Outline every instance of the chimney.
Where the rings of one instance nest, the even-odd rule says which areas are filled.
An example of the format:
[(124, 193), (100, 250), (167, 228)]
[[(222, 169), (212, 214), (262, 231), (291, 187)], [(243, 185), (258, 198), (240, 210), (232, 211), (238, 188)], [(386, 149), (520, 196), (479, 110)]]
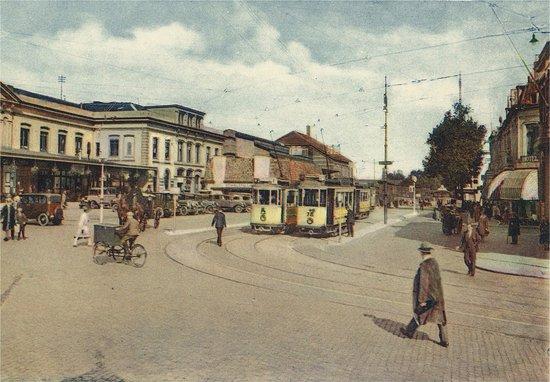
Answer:
[(310, 125), (306, 125), (306, 134), (311, 137), (311, 127)]

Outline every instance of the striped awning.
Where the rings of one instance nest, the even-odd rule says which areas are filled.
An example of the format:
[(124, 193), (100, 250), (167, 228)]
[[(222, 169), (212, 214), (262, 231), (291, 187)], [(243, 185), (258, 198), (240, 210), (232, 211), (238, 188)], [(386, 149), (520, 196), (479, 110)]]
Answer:
[(500, 199), (505, 200), (538, 200), (538, 175), (536, 169), (523, 169), (519, 170), (514, 170), (509, 172), (505, 177), (500, 186)]
[(498, 199), (498, 191), (496, 194), (495, 192), (503, 182), (506, 177), (510, 174), (511, 171), (506, 170), (498, 174), (497, 176), (492, 179), (489, 185), (487, 190), (487, 194), (486, 198), (488, 199), (492, 197), (494, 199)]

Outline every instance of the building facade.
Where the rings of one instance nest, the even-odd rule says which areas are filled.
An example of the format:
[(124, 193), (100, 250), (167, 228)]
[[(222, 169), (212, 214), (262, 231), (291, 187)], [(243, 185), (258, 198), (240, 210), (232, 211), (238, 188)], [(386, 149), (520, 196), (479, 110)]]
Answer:
[(539, 105), (540, 125), (537, 145), (539, 149), (538, 155), (539, 159), (539, 174), (538, 178), (539, 190), (539, 198), (541, 202), (541, 217), (549, 218), (550, 198), (550, 128), (549, 123), (550, 111), (549, 107), (550, 97), (550, 42), (547, 42), (534, 65), (533, 74), (539, 90), (543, 96), (539, 96)]
[(160, 191), (178, 187), (183, 191), (197, 192), (202, 188), (206, 166), (214, 155), (220, 155), (223, 144), (223, 134), (203, 126), (204, 113), (179, 105), (144, 106), (127, 102), (110, 102), (74, 103), (12, 87), (1, 83), (1, 121), (2, 125), (1, 142), (2, 168), (1, 175), (2, 193), (56, 191), (67, 190), (74, 200), (99, 184), (99, 175), (103, 164), (107, 184), (118, 188), (134, 182), (140, 187)]
[(297, 131), (293, 131), (276, 140), (289, 148), (289, 154), (296, 156), (310, 158), (322, 171), (327, 177), (332, 179), (345, 178), (350, 179), (355, 177), (355, 163), (333, 148), (318, 141), (311, 136), (311, 129), (308, 125), (306, 129), (306, 135)]

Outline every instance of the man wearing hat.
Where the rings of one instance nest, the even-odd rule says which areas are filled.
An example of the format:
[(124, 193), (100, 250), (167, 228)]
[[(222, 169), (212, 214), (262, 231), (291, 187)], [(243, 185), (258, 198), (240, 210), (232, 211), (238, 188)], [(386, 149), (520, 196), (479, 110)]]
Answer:
[(13, 200), (10, 198), (6, 198), (6, 204), (2, 208), (0, 214), (2, 221), (2, 230), (5, 231), (6, 237), (2, 240), (7, 241), (11, 239), (14, 240), (15, 236), (16, 212), (15, 208), (13, 204)]
[(469, 223), (466, 230), (462, 233), (461, 242), (459, 249), (462, 249), (464, 256), (464, 260), (465, 264), (468, 268), (468, 276), (475, 276), (475, 267), (477, 251), (478, 250), (481, 239), (480, 235), (474, 227), (474, 223)]
[(128, 250), (130, 250), (140, 233), (140, 223), (135, 219), (132, 211), (127, 212), (127, 218), (123, 225), (117, 228), (116, 232), (121, 238), (122, 245)]
[(411, 339), (419, 326), (429, 322), (438, 324), (439, 331), (440, 345), (447, 348), (449, 344), (445, 327), (446, 323), (445, 305), (441, 280), (438, 263), (431, 255), (432, 247), (423, 242), (418, 249), (422, 258), (421, 262), (415, 276), (413, 286), (413, 309), (414, 315), (409, 324), (405, 327), (400, 329), (401, 333)]

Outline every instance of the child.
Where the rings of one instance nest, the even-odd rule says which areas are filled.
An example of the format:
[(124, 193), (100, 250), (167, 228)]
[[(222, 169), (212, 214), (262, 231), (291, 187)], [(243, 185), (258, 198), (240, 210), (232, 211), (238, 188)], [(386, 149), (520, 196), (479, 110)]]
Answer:
[(77, 233), (74, 238), (73, 247), (76, 247), (80, 238), (87, 239), (87, 245), (90, 246), (92, 245), (92, 238), (90, 234), (89, 223), (90, 222), (88, 212), (88, 207), (84, 206), (83, 210), (80, 217)]
[(18, 208), (17, 210), (16, 217), (16, 223), (19, 227), (18, 233), (17, 240), (21, 240), (21, 236), (25, 241), (27, 238), (25, 235), (25, 228), (28, 220), (26, 216), (23, 212), (22, 208)]

